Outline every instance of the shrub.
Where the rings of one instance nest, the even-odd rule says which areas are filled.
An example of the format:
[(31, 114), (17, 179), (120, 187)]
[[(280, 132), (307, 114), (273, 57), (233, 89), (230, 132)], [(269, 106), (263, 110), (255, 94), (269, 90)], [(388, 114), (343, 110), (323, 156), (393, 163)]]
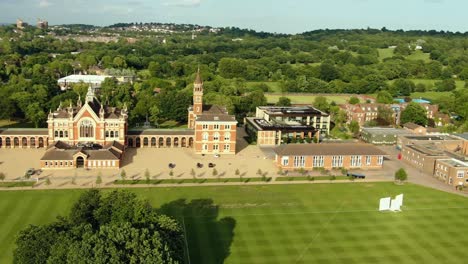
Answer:
[(402, 168), (401, 168), (395, 172), (395, 180), (400, 182), (404, 182), (407, 178), (407, 174), (405, 170)]
[(4, 181), (6, 177), (5, 173), (1, 172), (0, 173), (0, 180), (3, 181)]

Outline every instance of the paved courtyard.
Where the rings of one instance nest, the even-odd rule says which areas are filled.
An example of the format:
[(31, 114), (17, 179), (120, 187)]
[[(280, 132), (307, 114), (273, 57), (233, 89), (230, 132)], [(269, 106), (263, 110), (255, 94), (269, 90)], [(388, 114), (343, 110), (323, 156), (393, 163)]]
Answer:
[[(145, 179), (145, 170), (149, 171), (152, 179), (173, 179), (193, 178), (190, 171), (194, 168), (197, 178), (237, 177), (234, 172), (238, 169), (243, 177), (260, 177), (257, 173), (258, 169), (270, 176), (275, 175), (277, 172), (270, 155), (269, 159), (257, 146), (245, 146), (237, 155), (221, 155), (217, 157), (210, 155), (203, 156), (194, 154), (192, 149), (174, 148), (130, 148), (126, 150), (121, 170), (114, 169), (44, 169), (40, 175), (33, 175), (33, 178), (43, 179), (47, 177), (51, 180), (53, 186), (63, 186), (71, 183), (72, 178), (76, 176), (76, 184), (90, 187), (94, 185), (98, 174), (102, 174), (103, 184), (107, 184), (117, 179), (121, 171), (125, 170), (128, 179)], [(0, 171), (6, 173), (6, 180), (15, 180), (23, 177), (28, 168), (38, 169), (39, 161), (44, 153), (45, 149), (0, 149)], [(214, 163), (219, 176), (213, 176), (213, 168), (208, 167), (208, 163)], [(172, 171), (174, 176), (170, 176), (169, 163), (176, 164)], [(197, 168), (197, 163), (203, 164), (203, 168)]]

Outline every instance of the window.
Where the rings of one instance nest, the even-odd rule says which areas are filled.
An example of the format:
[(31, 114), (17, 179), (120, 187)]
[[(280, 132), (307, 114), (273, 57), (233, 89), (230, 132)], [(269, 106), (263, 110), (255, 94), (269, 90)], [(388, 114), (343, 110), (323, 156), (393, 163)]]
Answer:
[(304, 167), (305, 165), (305, 157), (303, 156), (295, 156), (294, 159), (294, 167)]
[(313, 167), (323, 167), (324, 165), (324, 157), (322, 156), (314, 156), (313, 159)]
[(336, 168), (343, 167), (343, 156), (333, 156), (332, 159), (332, 167)]
[(214, 132), (213, 139), (215, 141), (219, 141), (220, 134), (217, 132), (215, 134)]
[(66, 137), (67, 139), (68, 135), (68, 131), (64, 131), (64, 137)]
[(229, 141), (230, 139), (230, 134), (231, 136), (230, 132), (225, 132), (224, 135), (224, 139), (225, 141)]
[(90, 120), (83, 120), (80, 125), (80, 137), (85, 138), (90, 138), (94, 137), (94, 123)]
[(219, 130), (220, 126), (219, 124), (216, 124), (213, 126), (215, 130)]
[(57, 137), (60, 135), (58, 133), (60, 132), (56, 131), (55, 130), (54, 136)]
[(449, 184), (452, 184), (453, 181), (452, 178), (449, 178)]
[(203, 144), (202, 150), (206, 150), (204, 151), (208, 150), (208, 145), (207, 144)]
[(362, 164), (361, 163), (362, 156), (351, 156), (351, 167), (361, 167)]
[(383, 163), (383, 156), (378, 156), (378, 162), (377, 160), (378, 164), (378, 165), (382, 165)]
[(369, 156), (366, 156), (366, 165), (371, 165), (371, 158), (373, 157)]
[(230, 149), (230, 145), (229, 144), (225, 144), (224, 147), (224, 151), (229, 151)]
[(118, 138), (119, 136), (118, 130), (117, 132), (116, 130), (114, 134), (115, 138)]
[(106, 130), (105, 135), (106, 138), (109, 137), (109, 131), (107, 131)]
[(208, 125), (207, 124), (203, 124), (202, 127), (203, 130), (207, 130), (208, 129)]
[(288, 166), (289, 162), (289, 156), (283, 156), (282, 159), (281, 164), (284, 166)]
[(205, 131), (202, 135), (203, 142), (204, 141), (208, 141), (209, 134), (206, 132)]
[(218, 144), (214, 144), (213, 146), (213, 150), (217, 151), (218, 149), (219, 151), (219, 145)]
[(460, 170), (458, 171), (457, 172), (457, 178), (464, 178), (464, 171)]
[(46, 160), (45, 165), (46, 166), (48, 166), (48, 162)]
[(224, 125), (224, 129), (226, 130), (230, 130), (231, 129), (231, 125)]
[(114, 135), (114, 131), (110, 131), (110, 137), (112, 137), (113, 139)]

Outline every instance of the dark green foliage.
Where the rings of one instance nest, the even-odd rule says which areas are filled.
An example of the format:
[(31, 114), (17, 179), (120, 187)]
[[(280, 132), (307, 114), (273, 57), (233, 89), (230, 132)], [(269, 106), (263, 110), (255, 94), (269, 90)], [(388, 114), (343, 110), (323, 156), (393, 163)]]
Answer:
[(178, 223), (169, 217), (159, 214), (146, 202), (137, 199), (135, 194), (125, 191), (114, 191), (103, 196), (96, 190), (89, 190), (83, 194), (74, 205), (68, 218), (60, 218), (54, 223), (42, 226), (31, 226), (21, 231), (16, 241), (17, 247), (14, 252), (14, 263), (183, 263), (184, 256), (183, 245), (183, 232)]
[(395, 172), (395, 180), (400, 181), (398, 182), (402, 182), (406, 180), (408, 176), (406, 172), (403, 168), (401, 168)]
[(376, 102), (379, 103), (385, 104), (389, 104), (393, 103), (393, 98), (391, 94), (387, 91), (379, 91), (376, 97)]
[(401, 113), (400, 119), (400, 123), (403, 124), (410, 122), (412, 122), (419, 125), (426, 126), (428, 121), (427, 118), (426, 111), (422, 106), (417, 103), (412, 102), (407, 105), (407, 106)]
[(356, 96), (351, 96), (349, 99), (348, 103), (351, 104), (359, 104), (360, 102), (359, 98), (355, 97)]
[(287, 97), (281, 97), (277, 100), (279, 101), (275, 104), (278, 106), (291, 106), (291, 100)]

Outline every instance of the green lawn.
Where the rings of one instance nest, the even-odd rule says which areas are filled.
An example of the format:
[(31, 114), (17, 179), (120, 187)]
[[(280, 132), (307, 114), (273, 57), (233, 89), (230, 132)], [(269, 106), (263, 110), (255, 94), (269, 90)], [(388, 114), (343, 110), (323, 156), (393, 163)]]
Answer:
[(406, 57), (407, 60), (423, 60), (425, 62), (430, 62), (430, 54), (428, 53), (424, 53), (420, 50), (415, 50), (411, 55), (407, 56)]
[(33, 124), (29, 122), (28, 123), (20, 122), (12, 120), (0, 119), (0, 128), (34, 128), (34, 124)]
[(379, 59), (381, 61), (382, 61), (386, 58), (389, 58), (394, 56), (394, 49), (386, 48), (384, 49), (378, 49)]
[[(461, 197), (409, 184), (400, 186), (389, 183), (345, 183), (337, 184), (246, 186), (160, 188), (131, 189), (140, 196), (149, 200), (153, 205), (178, 218), (185, 226), (191, 263), (410, 263), (466, 263), (463, 248), (468, 242), (466, 220), (468, 216), (468, 198)], [(66, 213), (81, 191), (77, 190), (45, 191), (0, 191), (0, 248), (0, 263), (11, 263), (14, 238), (18, 231), (29, 224), (43, 224), (54, 220), (57, 215)], [(378, 198), (386, 196), (394, 196), (400, 193), (405, 193), (403, 211), (399, 213), (377, 212)]]
[[(268, 103), (277, 103), (279, 98), (283, 96), (286, 97), (290, 98), (292, 103), (295, 104), (312, 104), (317, 96), (316, 94), (296, 94), (298, 93), (292, 94), (285, 93), (283, 94), (265, 94)], [(349, 96), (343, 95), (344, 96), (332, 95), (321, 95), (327, 98), (329, 102), (334, 101), (338, 104), (342, 104), (347, 102), (349, 98)]]

